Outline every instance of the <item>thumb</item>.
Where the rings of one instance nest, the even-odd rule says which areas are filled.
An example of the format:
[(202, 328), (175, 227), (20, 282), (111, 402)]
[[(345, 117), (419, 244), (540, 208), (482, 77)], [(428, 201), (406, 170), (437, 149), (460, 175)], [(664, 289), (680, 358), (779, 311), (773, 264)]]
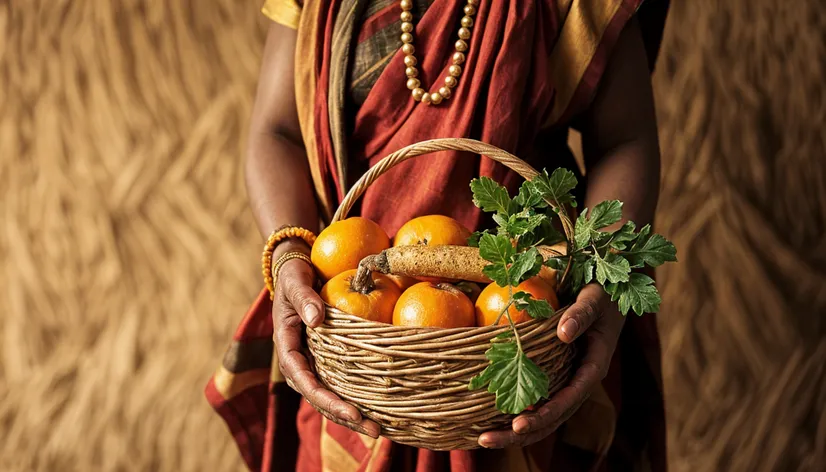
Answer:
[(285, 298), (292, 306), (307, 326), (315, 328), (323, 322), (324, 318), (323, 302), (313, 288), (315, 277), (313, 268), (305, 262), (297, 259), (293, 259), (285, 263), (282, 267), (278, 278), (278, 282), (282, 289)]
[(605, 292), (598, 284), (588, 284), (580, 292), (575, 303), (567, 309), (559, 321), (557, 335), (563, 342), (570, 343), (576, 339), (584, 332), (598, 319), (602, 316), (605, 299)]

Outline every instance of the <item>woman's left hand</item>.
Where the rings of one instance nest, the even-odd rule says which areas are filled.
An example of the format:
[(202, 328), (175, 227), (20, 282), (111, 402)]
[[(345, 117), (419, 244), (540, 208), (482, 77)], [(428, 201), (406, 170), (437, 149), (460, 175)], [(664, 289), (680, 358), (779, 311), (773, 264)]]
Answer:
[(584, 333), (587, 338), (586, 353), (570, 384), (557, 392), (550, 400), (535, 412), (523, 413), (513, 420), (512, 429), (482, 433), (478, 441), (481, 446), (487, 448), (501, 448), (513, 446), (526, 446), (539, 441), (551, 434), (562, 424), (569, 419), (588, 398), (595, 387), (605, 378), (625, 320), (614, 304), (610, 301), (610, 297), (598, 284), (589, 284), (582, 289), (575, 303), (567, 310), (560, 320), (558, 327), (558, 336), (563, 342), (570, 343)]

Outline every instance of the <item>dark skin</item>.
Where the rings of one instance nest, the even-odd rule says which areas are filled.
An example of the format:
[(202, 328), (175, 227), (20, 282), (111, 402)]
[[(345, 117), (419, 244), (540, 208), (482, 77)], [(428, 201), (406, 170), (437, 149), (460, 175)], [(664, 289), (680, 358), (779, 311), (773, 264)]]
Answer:
[[(585, 208), (610, 198), (624, 201), (623, 216), (641, 226), (652, 221), (658, 196), (660, 157), (650, 76), (638, 25), (632, 20), (619, 38), (590, 109), (578, 120), (588, 172)], [(296, 112), (293, 75), (296, 32), (273, 23), (268, 33), (256, 102), (251, 123), (247, 160), (247, 185), (252, 207), (263, 236), (286, 224), (317, 230), (318, 214)], [(600, 286), (592, 284), (585, 287), (559, 322), (558, 337), (567, 344), (585, 336), (586, 353), (570, 384), (556, 394), (538, 410), (519, 415), (508, 430), (486, 432), (479, 437), (479, 445), (489, 448), (530, 445), (550, 435), (574, 413), (606, 375), (625, 320)], [(323, 322), (323, 303), (313, 289), (315, 273), (309, 265), (299, 260), (291, 260), (282, 266), (277, 282), (273, 307), (274, 337), (280, 368), (290, 385), (327, 418), (375, 438), (380, 434), (380, 427), (324, 387), (312, 373), (302, 347), (303, 323), (314, 328)], [(309, 254), (309, 247), (301, 241), (289, 241), (276, 247), (275, 257), (289, 251), (299, 251)]]

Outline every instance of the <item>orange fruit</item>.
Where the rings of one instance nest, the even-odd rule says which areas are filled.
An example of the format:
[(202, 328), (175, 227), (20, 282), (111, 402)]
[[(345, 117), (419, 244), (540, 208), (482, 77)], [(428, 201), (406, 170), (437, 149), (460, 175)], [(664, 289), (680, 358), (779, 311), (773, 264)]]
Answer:
[[(478, 327), (492, 325), (507, 304), (509, 297), (508, 288), (499, 286), (495, 283), (491, 283), (482, 290), (475, 304), (476, 322)], [(559, 304), (556, 294), (549, 284), (539, 277), (535, 276), (521, 283), (514, 288), (513, 292), (523, 291), (528, 293), (535, 299), (545, 299), (555, 310), (559, 308)], [(526, 310), (518, 310), (513, 304), (508, 310), (513, 323), (519, 323), (532, 319)], [(499, 321), (500, 325), (509, 323), (504, 315)]]
[(402, 292), (392, 280), (383, 274), (373, 273), (372, 276), (375, 288), (367, 294), (354, 290), (351, 286), (351, 282), (357, 271), (353, 269), (340, 273), (329, 280), (321, 289), (320, 296), (326, 303), (346, 313), (354, 315), (370, 321), (388, 323), (392, 321), (394, 307)]
[(400, 289), (401, 291), (405, 291), (408, 288), (420, 282), (418, 279), (411, 277), (400, 275), (387, 274), (387, 277), (391, 279)]
[(407, 222), (399, 229), (394, 238), (393, 246), (405, 246), (421, 244), (433, 246), (444, 245), (455, 245), (466, 246), (471, 233), (470, 231), (454, 219), (443, 215), (429, 215), (415, 218)]
[(311, 259), (322, 278), (328, 280), (345, 271), (357, 268), (360, 261), (368, 255), (377, 254), (390, 247), (390, 240), (384, 230), (376, 223), (366, 218), (360, 217), (351, 217), (332, 224), (323, 230), (318, 236), (312, 248)]
[(475, 326), (475, 316), (473, 304), (467, 296), (459, 289), (449, 284), (435, 284), (428, 282), (421, 282), (404, 291), (396, 304), (392, 317), (394, 325), (416, 327), (432, 327), (447, 328), (470, 327)]

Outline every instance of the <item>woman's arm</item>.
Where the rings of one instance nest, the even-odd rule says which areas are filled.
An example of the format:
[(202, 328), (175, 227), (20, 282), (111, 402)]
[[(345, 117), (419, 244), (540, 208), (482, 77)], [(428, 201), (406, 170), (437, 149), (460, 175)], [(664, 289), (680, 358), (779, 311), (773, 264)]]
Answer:
[[(616, 229), (627, 219), (634, 221), (639, 227), (652, 221), (657, 202), (659, 185), (660, 158), (650, 74), (638, 24), (632, 19), (618, 39), (592, 105), (581, 121), (583, 146), (587, 167), (586, 207), (592, 208), (599, 202), (615, 199), (623, 201), (623, 221), (609, 228)], [(587, 335), (587, 350), (582, 362), (570, 384), (561, 390), (536, 412), (521, 415), (514, 420), (511, 430), (484, 433), (479, 440), (481, 446), (495, 448), (534, 443), (549, 435), (572, 416), (607, 373), (625, 319), (598, 284), (590, 284), (582, 289), (575, 303), (565, 313), (559, 323), (558, 337), (569, 344), (583, 334)]]
[[(294, 60), (296, 31), (273, 23), (269, 29), (263, 55), (263, 61), (251, 124), (246, 165), (246, 181), (251, 205), (260, 230), (265, 237), (282, 225), (294, 225), (317, 231), (318, 223), (318, 210), (313, 191), (311, 177), (302, 141), (296, 106), (294, 88)], [(276, 284), (272, 310), (275, 348), (281, 371), (288, 383), (327, 418), (373, 437), (378, 437), (380, 427), (371, 421), (364, 419), (355, 407), (343, 401), (321, 384), (312, 372), (302, 346), (303, 324), (314, 327), (321, 324), (324, 316), (323, 303), (313, 289), (315, 277), (314, 269), (303, 260), (293, 259), (282, 265)], [(303, 241), (289, 240), (277, 246), (274, 259), (289, 251), (299, 251), (309, 255), (310, 249)]]
[(616, 199), (623, 202), (623, 221), (609, 229), (620, 228), (626, 218), (634, 221), (639, 227), (652, 222), (659, 194), (660, 172), (660, 158), (655, 109), (648, 65), (637, 21), (633, 19), (620, 38), (592, 106), (582, 119), (582, 140), (587, 172), (587, 183), (585, 207), (590, 208), (602, 201)]
[(260, 231), (265, 238), (275, 229), (286, 224), (303, 227), (315, 231), (318, 227), (318, 211), (299, 124), (295, 98), (294, 75), (294, 55), (296, 40), (296, 32), (273, 22), (269, 29), (264, 49), (260, 77), (251, 119), (245, 170), (246, 182), (250, 203)]

